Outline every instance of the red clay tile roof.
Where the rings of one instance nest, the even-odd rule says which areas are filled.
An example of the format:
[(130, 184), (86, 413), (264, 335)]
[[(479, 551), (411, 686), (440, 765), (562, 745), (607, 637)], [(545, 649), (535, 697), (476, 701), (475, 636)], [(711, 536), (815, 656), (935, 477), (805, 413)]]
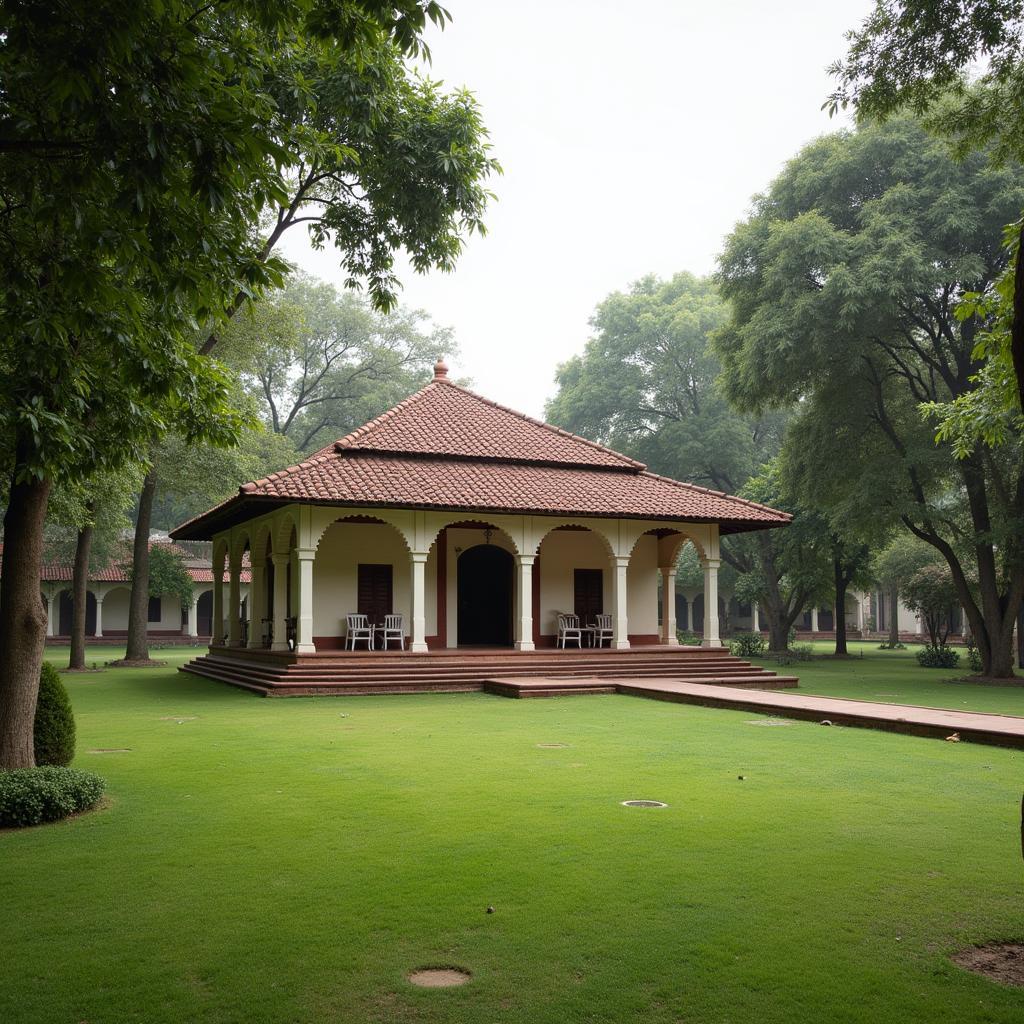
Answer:
[(499, 405), (445, 380), (434, 380), (431, 384), (331, 446), (339, 450), (449, 456), (537, 463), (643, 469), (643, 464), (602, 446)]
[[(88, 576), (88, 584), (102, 582), (131, 584), (131, 546), (125, 544), (126, 554), (118, 558), (116, 557), (106, 566), (92, 569)], [(186, 561), (186, 569), (195, 583), (213, 583), (213, 570), (201, 556), (197, 557), (196, 553), (176, 545), (158, 541), (150, 541), (150, 548), (158, 544), (180, 554)], [(40, 575), (41, 582), (73, 582), (73, 564), (58, 562), (47, 562), (42, 565)], [(239, 580), (244, 583), (252, 582), (247, 552), (243, 556), (243, 566)], [(3, 547), (0, 543), (0, 574), (2, 574), (2, 555)]]
[(791, 516), (752, 502), (650, 473), (642, 463), (497, 405), (443, 379), (436, 378), (430, 385), (378, 418), (296, 465), (240, 487), (238, 495), (171, 531), (175, 539), (210, 539), (214, 533), (266, 511), (268, 506), (296, 502), (322, 504), (590, 516), (719, 522), (723, 534), (786, 525)]

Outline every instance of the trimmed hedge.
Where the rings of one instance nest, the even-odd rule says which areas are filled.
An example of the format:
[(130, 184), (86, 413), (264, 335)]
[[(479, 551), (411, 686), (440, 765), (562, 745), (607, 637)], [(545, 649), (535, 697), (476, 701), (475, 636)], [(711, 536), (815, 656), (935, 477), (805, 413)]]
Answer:
[(105, 787), (104, 781), (95, 774), (61, 766), (48, 765), (0, 772), (0, 827), (23, 827), (56, 821), (95, 806), (102, 797)]
[(947, 646), (929, 646), (923, 648), (915, 654), (920, 667), (943, 668), (954, 668), (959, 664), (960, 656), (957, 651)]
[(75, 751), (76, 728), (69, 695), (55, 667), (45, 660), (42, 666), (34, 726), (34, 755), (36, 764), (66, 766), (73, 760)]

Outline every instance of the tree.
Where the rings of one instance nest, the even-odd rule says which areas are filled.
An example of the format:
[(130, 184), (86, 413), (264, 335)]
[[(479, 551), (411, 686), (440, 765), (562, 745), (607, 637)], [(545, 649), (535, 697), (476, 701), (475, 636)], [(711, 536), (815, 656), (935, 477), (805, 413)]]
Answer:
[[(419, 35), (427, 17), (440, 25), (448, 15), (434, 2), (403, 0), (393, 6), (378, 0), (341, 4), (342, 22), (332, 25), (314, 10), (310, 24), (270, 53), (261, 83), (277, 114), (276, 133), (283, 170), (266, 193), (266, 219), (250, 240), (255, 265), (272, 274), (282, 266), (273, 253), (286, 231), (305, 224), (317, 247), (333, 242), (350, 287), (366, 286), (373, 307), (387, 311), (395, 305), (397, 282), (393, 269), (395, 251), (403, 248), (417, 271), (452, 269), (470, 233), (484, 233), (483, 215), (491, 195), (483, 183), (501, 168), (492, 157), (476, 101), (465, 89), (449, 93), (405, 67), (404, 56), (423, 50)], [(151, 509), (159, 484), (152, 466), (139, 497), (135, 544), (137, 575), (132, 588), (128, 657), (135, 661), (145, 658), (146, 557)], [(296, 396), (299, 419), (287, 425), (294, 439), (306, 428), (299, 447), (311, 445), (318, 429), (312, 395)], [(226, 295), (217, 311), (229, 319), (246, 307), (254, 292), (245, 281)], [(215, 324), (198, 347), (202, 354), (220, 352), (221, 325)], [(329, 390), (314, 370), (302, 383)], [(343, 404), (347, 389), (340, 387), (335, 409)], [(325, 29), (335, 29), (335, 38), (325, 38)]]
[[(849, 33), (850, 48), (845, 60), (829, 68), (839, 83), (826, 104), (833, 112), (852, 103), (862, 119), (881, 119), (907, 108), (922, 117), (927, 128), (951, 140), (959, 157), (984, 149), (995, 164), (1024, 163), (1024, 4), (1018, 0), (879, 0), (859, 31)], [(990, 442), (987, 425), (1009, 416), (1019, 422), (1024, 405), (1024, 267), (1016, 255), (1024, 238), (1024, 222), (1014, 215), (1012, 228), (1014, 260), (1004, 276), (1002, 329), (989, 335), (989, 346), (977, 352), (998, 364), (980, 377), (976, 391), (954, 398), (943, 422), (947, 432), (958, 428), (966, 439)], [(980, 63), (984, 68), (972, 83), (967, 77)]]
[(947, 566), (933, 563), (917, 570), (904, 585), (904, 600), (908, 608), (920, 616), (927, 629), (932, 647), (945, 647), (952, 621), (951, 611), (958, 601), (957, 589)]
[[(728, 315), (714, 282), (681, 272), (667, 282), (650, 275), (635, 283), (627, 293), (613, 293), (599, 305), (591, 322), (594, 332), (583, 353), (559, 367), (556, 379), (560, 388), (545, 410), (548, 419), (561, 427), (598, 440), (649, 464), (657, 472), (751, 497), (742, 489), (778, 452), (786, 419), (785, 411), (746, 416), (731, 407), (717, 382), (721, 367), (709, 341), (722, 326)], [(725, 537), (721, 550), (723, 561), (746, 582), (764, 605), (774, 649), (786, 649), (789, 627), (804, 606), (805, 590), (782, 581), (790, 556), (798, 557), (799, 549), (788, 544), (783, 531), (762, 531), (755, 537)]]
[(753, 215), (730, 235), (721, 259), (722, 290), (732, 304), (732, 318), (717, 338), (728, 394), (741, 408), (756, 410), (800, 402), (800, 418), (787, 435), (787, 445), (801, 445), (830, 500), (833, 521), (883, 519), (900, 524), (941, 553), (949, 565), (981, 653), (985, 675), (1011, 676), (1010, 638), (1024, 589), (1024, 476), (1020, 440), (956, 460), (948, 443), (936, 444), (919, 411), (922, 403), (952, 400), (976, 388), (977, 363), (971, 358), (980, 324), (976, 317), (959, 320), (955, 310), (965, 291), (981, 292), (1005, 270), (1006, 252), (999, 244), (1000, 228), (1024, 202), (1017, 169), (993, 169), (982, 154), (969, 155), (959, 164), (910, 117), (820, 139), (803, 150), (755, 203)]
[(426, 314), (402, 308), (383, 315), (367, 301), (349, 291), (341, 295), (331, 286), (300, 274), (293, 276), (282, 291), (242, 312), (223, 330), (216, 354), (236, 372), (259, 406), (261, 419), (272, 432), (287, 436), (297, 451), (308, 454), (375, 417), (426, 382), (438, 356), (456, 351), (450, 330), (426, 327)]
[(908, 582), (919, 570), (927, 566), (937, 564), (938, 555), (934, 548), (915, 538), (901, 535), (875, 554), (870, 572), (888, 593), (890, 605), (888, 646), (893, 649), (900, 645), (898, 615), (899, 600)]
[(153, 544), (150, 549), (148, 567), (148, 597), (157, 597), (165, 595), (176, 597), (184, 608), (190, 606), (193, 598), (193, 583), (181, 551), (169, 544)]
[[(54, 482), (85, 480), (100, 470), (144, 459), (149, 445), (172, 424), (184, 434), (229, 443), (241, 425), (226, 404), (227, 380), (213, 361), (201, 359), (193, 346), (198, 323), (205, 334), (237, 300), (279, 280), (283, 265), (269, 256), (257, 229), (264, 209), (292, 204), (284, 176), (297, 164), (293, 144), (309, 132), (274, 101), (269, 90), (279, 70), (308, 45), (356, 68), (394, 40), (403, 51), (417, 51), (424, 20), (446, 17), (436, 2), (349, 0), (343, 3), (278, 5), (246, 0), (197, 7), (182, 0), (147, 0), (127, 5), (109, 0), (71, 0), (60, 5), (26, 4), (7, 8), (1, 50), (0, 265), (4, 287), (0, 311), (0, 443), (11, 481), (4, 524), (6, 565), (0, 588), (0, 770), (32, 765), (33, 719), (45, 631), (38, 586), (47, 498)], [(482, 170), (475, 109), (463, 98), (463, 146), (446, 155), (431, 149), (434, 174), (409, 196), (387, 191), (387, 178), (373, 192), (395, 215), (386, 239), (404, 242), (404, 213), (424, 213), (428, 234), (441, 236), (441, 257), (450, 258), (462, 230), (474, 228), (481, 193), (457, 188)], [(358, 197), (336, 229), (346, 237), (385, 228)], [(422, 198), (446, 172), (452, 185), (432, 204)], [(387, 270), (367, 257), (367, 267), (387, 285)], [(335, 147), (336, 158), (352, 160), (351, 148)]]

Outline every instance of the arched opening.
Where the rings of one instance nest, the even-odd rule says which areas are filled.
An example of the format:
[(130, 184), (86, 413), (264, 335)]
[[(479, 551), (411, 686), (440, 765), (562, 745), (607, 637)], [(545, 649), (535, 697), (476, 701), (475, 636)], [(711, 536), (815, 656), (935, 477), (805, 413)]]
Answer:
[[(64, 636), (70, 636), (72, 629), (73, 607), (73, 599), (71, 591), (63, 590), (59, 596), (59, 617), (58, 634)], [(94, 636), (96, 629), (96, 600), (94, 595), (91, 591), (87, 591), (86, 598), (86, 613), (85, 636)]]
[(457, 565), (458, 618), (458, 646), (512, 646), (513, 582), (514, 557), (507, 551), (498, 545), (478, 544), (465, 550), (459, 555)]
[(197, 605), (197, 634), (204, 637), (213, 635), (213, 590), (206, 590), (200, 595)]
[[(692, 622), (691, 627), (692, 631), (703, 635), (704, 627), (704, 593), (697, 595), (692, 603)], [(721, 595), (718, 599), (719, 619), (720, 624), (725, 620), (727, 608)]]

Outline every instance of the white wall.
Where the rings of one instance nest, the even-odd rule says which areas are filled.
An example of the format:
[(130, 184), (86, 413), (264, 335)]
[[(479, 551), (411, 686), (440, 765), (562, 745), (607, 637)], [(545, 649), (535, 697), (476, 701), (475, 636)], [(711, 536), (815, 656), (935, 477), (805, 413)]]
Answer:
[[(388, 525), (356, 523), (336, 523), (328, 528), (320, 542), (313, 568), (313, 636), (339, 637), (345, 634), (345, 616), (358, 608), (357, 591), (359, 563), (393, 565), (393, 611), (404, 615), (406, 632), (411, 632), (411, 579), (408, 549), (397, 531)], [(434, 596), (436, 592), (436, 545), (431, 551), (426, 566), (426, 631), (429, 636), (437, 632), (437, 620)], [(293, 585), (298, 574), (293, 569)], [(293, 595), (293, 609), (298, 606)]]

